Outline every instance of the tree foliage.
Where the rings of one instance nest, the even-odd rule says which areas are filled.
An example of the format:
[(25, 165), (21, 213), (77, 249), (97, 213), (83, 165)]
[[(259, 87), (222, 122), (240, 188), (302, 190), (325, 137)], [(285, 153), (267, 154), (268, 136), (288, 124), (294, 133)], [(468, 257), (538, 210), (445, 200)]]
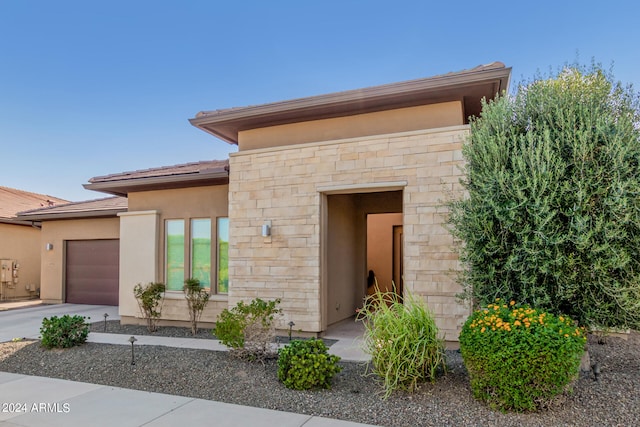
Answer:
[(597, 64), (589, 67), (569, 66), (551, 78), (539, 78), (519, 86), (514, 96), (503, 96), (484, 104), (481, 117), (472, 119), (470, 139), (462, 149), (467, 164), (462, 184), (468, 194), (463, 199), (449, 202), (452, 234), (461, 241), (460, 257), (465, 267), (462, 272), (463, 296), (473, 301), (475, 307), (488, 304), (498, 298), (514, 300), (556, 313), (568, 313), (582, 324), (609, 327), (640, 327), (640, 124), (637, 92), (618, 83)]
[(134, 288), (133, 292), (139, 306), (141, 314), (146, 321), (149, 332), (155, 332), (157, 329), (157, 324), (161, 316), (163, 297), (166, 288), (165, 284), (161, 283), (150, 282), (150, 283), (144, 285), (139, 283)]
[(192, 334), (196, 336), (198, 329), (198, 323), (207, 304), (208, 304), (210, 295), (206, 290), (201, 287), (199, 279), (195, 278), (188, 278), (184, 283), (183, 290), (189, 310)]

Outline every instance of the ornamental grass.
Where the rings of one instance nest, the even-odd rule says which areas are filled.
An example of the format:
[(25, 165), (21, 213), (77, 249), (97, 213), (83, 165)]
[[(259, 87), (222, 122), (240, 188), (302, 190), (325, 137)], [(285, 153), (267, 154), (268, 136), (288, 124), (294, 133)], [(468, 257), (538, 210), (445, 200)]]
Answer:
[(414, 392), (422, 381), (435, 381), (438, 369), (446, 370), (444, 344), (432, 315), (423, 302), (407, 294), (402, 302), (395, 292), (382, 292), (378, 290), (367, 298), (363, 308), (358, 311), (358, 318), (363, 320), (365, 327), (364, 342), (365, 351), (372, 356), (372, 372), (382, 379), (385, 399), (395, 390)]

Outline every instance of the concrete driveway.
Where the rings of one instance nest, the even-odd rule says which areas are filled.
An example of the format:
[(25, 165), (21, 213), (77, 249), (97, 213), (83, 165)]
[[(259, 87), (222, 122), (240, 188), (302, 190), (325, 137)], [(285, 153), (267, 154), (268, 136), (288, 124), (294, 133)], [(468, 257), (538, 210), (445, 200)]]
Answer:
[(10, 341), (15, 338), (23, 338), (38, 339), (40, 335), (40, 328), (42, 323), (42, 319), (46, 317), (56, 316), (60, 317), (66, 314), (73, 315), (78, 315), (89, 317), (91, 323), (103, 320), (105, 312), (109, 315), (108, 320), (119, 320), (118, 306), (87, 305), (77, 304), (56, 304), (54, 305), (42, 305), (30, 306), (4, 311), (0, 311), (0, 342)]

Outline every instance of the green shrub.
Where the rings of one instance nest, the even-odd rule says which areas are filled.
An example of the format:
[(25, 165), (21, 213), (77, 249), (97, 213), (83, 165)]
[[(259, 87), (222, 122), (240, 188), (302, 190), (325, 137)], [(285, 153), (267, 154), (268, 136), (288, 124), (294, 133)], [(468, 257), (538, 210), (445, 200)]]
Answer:
[(53, 316), (50, 318), (44, 318), (40, 329), (41, 337), (41, 345), (49, 349), (54, 348), (70, 348), (85, 342), (89, 333), (89, 326), (85, 322), (86, 317), (76, 315), (74, 316), (64, 315), (61, 317)]
[(288, 388), (299, 390), (304, 390), (314, 388), (330, 388), (333, 376), (341, 371), (342, 367), (338, 365), (340, 357), (328, 354), (328, 348), (322, 340), (313, 339), (309, 340), (293, 340), (286, 346), (278, 351), (278, 378)]
[(510, 299), (557, 314), (568, 314), (582, 325), (619, 328), (640, 328), (640, 126), (639, 93), (614, 81), (600, 66), (589, 67), (568, 66), (552, 78), (540, 78), (519, 87), (515, 96), (504, 96), (483, 105), (481, 116), (472, 120), (469, 140), (463, 147), (465, 175), (462, 185), (467, 195), (449, 203), (452, 233), (460, 242), (460, 259), (465, 267), (460, 277), (465, 297), (478, 308), (491, 303), (497, 298)]
[(200, 286), (200, 281), (195, 278), (186, 279), (183, 289), (184, 294), (187, 301), (192, 329), (192, 334), (196, 336), (197, 330), (197, 324), (201, 317), (203, 311), (209, 300), (209, 293)]
[(223, 344), (230, 348), (235, 355), (251, 359), (262, 359), (272, 354), (271, 347), (275, 337), (275, 331), (273, 323), (275, 316), (282, 312), (277, 306), (281, 300), (265, 301), (257, 297), (248, 304), (240, 301), (230, 310), (225, 308), (218, 317), (215, 327), (212, 332)]
[(152, 282), (145, 285), (137, 284), (134, 288), (134, 295), (138, 303), (142, 316), (146, 321), (149, 332), (154, 332), (157, 328), (157, 323), (161, 315), (162, 303), (162, 298), (166, 288), (163, 283), (154, 283)]
[(502, 410), (527, 411), (543, 408), (553, 401), (554, 397), (571, 389), (571, 383), (577, 376), (586, 341), (584, 329), (576, 326), (574, 321), (567, 317), (554, 315), (512, 302), (505, 304), (499, 301), (473, 313), (465, 323), (460, 335), (460, 351), (469, 374), (473, 393), (477, 399), (487, 402), (493, 408)]
[(363, 307), (359, 312), (358, 318), (364, 320), (365, 330), (364, 342), (366, 352), (372, 356), (373, 372), (382, 379), (386, 398), (395, 390), (415, 391), (421, 381), (429, 380), (434, 381), (439, 367), (446, 369), (443, 339), (438, 337), (439, 332), (433, 317), (423, 302), (409, 295), (406, 296), (403, 303), (396, 293), (378, 291), (367, 298)]

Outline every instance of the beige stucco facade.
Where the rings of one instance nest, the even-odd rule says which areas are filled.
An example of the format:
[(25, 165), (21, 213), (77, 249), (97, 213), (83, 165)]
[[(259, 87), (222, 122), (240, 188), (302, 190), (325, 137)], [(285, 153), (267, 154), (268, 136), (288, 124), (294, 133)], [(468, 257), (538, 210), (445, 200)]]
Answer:
[(394, 279), (394, 256), (399, 255), (394, 253), (394, 227), (402, 227), (402, 213), (386, 213), (384, 214), (370, 215), (367, 219), (367, 270), (373, 270), (379, 289), (384, 292), (392, 292), (394, 283), (397, 288), (400, 284), (397, 279)]
[[(41, 242), (39, 246), (39, 252), (41, 260), (41, 300), (45, 303), (62, 303), (66, 301), (65, 292), (65, 242), (73, 240), (119, 239), (119, 218), (114, 218), (97, 218), (75, 219), (42, 221)], [(47, 244), (51, 245), (51, 249), (47, 250)]]
[(18, 283), (4, 283), (1, 290), (0, 298), (5, 299), (10, 299), (32, 297), (36, 296), (40, 288), (40, 230), (32, 226), (0, 223), (0, 259), (13, 260), (19, 264), (18, 273)]
[[(165, 282), (165, 221), (172, 219), (183, 219), (187, 225), (190, 219), (210, 218), (212, 222), (212, 242), (216, 241), (215, 223), (218, 218), (228, 217), (228, 185), (220, 185), (161, 190), (133, 192), (128, 195), (128, 212), (119, 214), (121, 223), (120, 244), (120, 301), (119, 312), (123, 323), (144, 323), (140, 316), (139, 308), (133, 294), (133, 290), (137, 283)], [(190, 318), (183, 292), (167, 291), (163, 302), (161, 324), (168, 322), (175, 324), (186, 323)], [(223, 309), (228, 307), (228, 295), (216, 295), (214, 290), (201, 319), (203, 325), (212, 323)], [(185, 245), (185, 260), (190, 260), (189, 245)], [(213, 253), (212, 260), (212, 272), (218, 269), (214, 267), (217, 257)], [(185, 227), (185, 241), (189, 241), (189, 227)], [(188, 275), (188, 268), (185, 264), (185, 274)], [(214, 252), (215, 245), (211, 245)]]
[(239, 151), (261, 148), (277, 147), (312, 142), (335, 140), (355, 137), (379, 135), (401, 132), (462, 124), (464, 120), (462, 107), (459, 101), (411, 107), (333, 118), (259, 128), (240, 132), (238, 136)]
[[(323, 124), (309, 122), (252, 130), (248, 140), (241, 131), (238, 140), (253, 141), (249, 144), (240, 143), (240, 152), (230, 155), (229, 200), (230, 235), (229, 265), (230, 283), (229, 305), (254, 298), (280, 298), (284, 314), (281, 326), (292, 320), (302, 331), (320, 333), (333, 323), (353, 315), (366, 291), (366, 213), (401, 213), (404, 233), (404, 290), (422, 298), (434, 312), (438, 325), (448, 340), (457, 340), (459, 329), (469, 313), (468, 308), (457, 303), (455, 295), (461, 290), (449, 273), (459, 267), (451, 236), (444, 226), (446, 212), (442, 206), (448, 194), (458, 188), (462, 161), (461, 148), (470, 128), (463, 124), (460, 102), (427, 105), (419, 108), (422, 126), (412, 114), (404, 115), (395, 110), (340, 118), (341, 124), (328, 137)], [(353, 129), (371, 129), (381, 132), (388, 128), (391, 132), (354, 136)], [(261, 225), (271, 221), (271, 237), (261, 237)], [(266, 147), (257, 149), (263, 133)], [(279, 138), (284, 142), (281, 146), (272, 146)], [(304, 135), (296, 145), (296, 135)]]

